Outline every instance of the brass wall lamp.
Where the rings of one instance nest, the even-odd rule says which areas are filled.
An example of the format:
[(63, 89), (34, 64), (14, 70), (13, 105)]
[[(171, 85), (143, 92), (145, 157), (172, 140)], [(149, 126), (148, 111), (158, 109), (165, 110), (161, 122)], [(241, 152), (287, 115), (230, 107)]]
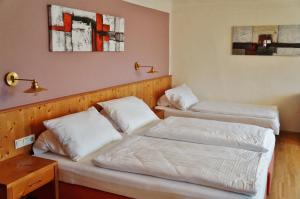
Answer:
[(155, 70), (154, 67), (155, 66), (143, 66), (141, 65), (137, 62), (135, 62), (135, 66), (134, 66), (136, 71), (140, 70), (141, 67), (151, 68), (150, 69), (147, 73), (155, 73), (159, 72)]
[(30, 88), (25, 90), (24, 93), (35, 93), (45, 91), (47, 91), (48, 90), (39, 86), (37, 81), (34, 79), (27, 79), (19, 78), (18, 74), (15, 72), (10, 72), (5, 75), (5, 83), (9, 86), (13, 87), (17, 85), (19, 81), (28, 81), (32, 83)]

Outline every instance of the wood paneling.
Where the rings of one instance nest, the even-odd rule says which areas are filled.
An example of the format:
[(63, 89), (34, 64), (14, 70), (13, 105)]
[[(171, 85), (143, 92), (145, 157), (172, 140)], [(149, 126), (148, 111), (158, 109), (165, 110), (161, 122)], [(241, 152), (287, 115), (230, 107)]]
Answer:
[(24, 147), (16, 150), (14, 146), (14, 140), (31, 134), (39, 135), (45, 128), (42, 123), (45, 120), (85, 110), (89, 107), (94, 105), (98, 102), (126, 96), (136, 96), (142, 99), (153, 109), (159, 97), (163, 94), (165, 90), (171, 87), (171, 76), (165, 76), (163, 77), (127, 84), (99, 90), (65, 97), (38, 103), (17, 107), (0, 111), (0, 161), (21, 154), (25, 154), (30, 152), (31, 146)]

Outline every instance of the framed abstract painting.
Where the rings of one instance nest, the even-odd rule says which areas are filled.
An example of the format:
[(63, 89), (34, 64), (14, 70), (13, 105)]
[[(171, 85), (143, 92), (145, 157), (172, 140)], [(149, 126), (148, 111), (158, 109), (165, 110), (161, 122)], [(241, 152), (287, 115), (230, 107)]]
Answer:
[(237, 26), (232, 28), (232, 55), (258, 55), (281, 56), (300, 56), (300, 25), (272, 25), (270, 26)]
[(49, 25), (49, 48), (51, 52), (78, 52), (82, 51), (87, 52), (95, 51), (104, 52), (120, 52), (125, 50), (124, 43), (125, 22), (124, 18), (101, 14), (55, 5), (48, 5)]

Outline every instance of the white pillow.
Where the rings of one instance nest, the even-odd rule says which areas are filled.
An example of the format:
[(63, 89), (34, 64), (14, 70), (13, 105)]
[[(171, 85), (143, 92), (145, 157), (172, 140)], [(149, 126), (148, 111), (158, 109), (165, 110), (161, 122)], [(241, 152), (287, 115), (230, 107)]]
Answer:
[(186, 110), (191, 106), (199, 102), (198, 98), (195, 96), (190, 88), (184, 84), (182, 85), (165, 91), (166, 96), (170, 103), (175, 107), (182, 110)]
[(48, 130), (46, 130), (40, 134), (38, 138), (35, 142), (33, 146), (33, 151), (35, 155), (39, 155), (47, 152), (50, 151), (56, 154), (63, 155), (61, 156), (66, 156), (66, 154), (58, 140), (52, 132)]
[(159, 120), (159, 119), (151, 109), (141, 100), (135, 97), (131, 96), (130, 97), (126, 97), (118, 99), (98, 103), (113, 120), (122, 130), (125, 133), (129, 133), (129, 134), (133, 131), (155, 120)]
[(157, 103), (158, 106), (171, 107), (172, 107), (172, 106), (167, 97), (165, 96), (167, 95), (162, 95), (159, 99)]
[(118, 132), (122, 133), (122, 130), (112, 119), (105, 111), (103, 108), (100, 112), (112, 125)]
[(57, 137), (60, 143), (64, 150), (72, 160), (77, 161), (81, 158), (90, 153), (98, 149), (104, 145), (114, 140), (117, 140), (122, 138), (120, 134), (116, 131), (107, 119), (103, 116), (93, 107), (85, 111), (81, 112), (46, 121), (44, 121), (44, 125)]

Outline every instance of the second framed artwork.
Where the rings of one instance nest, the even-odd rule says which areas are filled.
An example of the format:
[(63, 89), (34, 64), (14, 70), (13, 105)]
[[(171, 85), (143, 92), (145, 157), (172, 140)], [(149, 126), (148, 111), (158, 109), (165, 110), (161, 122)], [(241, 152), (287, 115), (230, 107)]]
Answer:
[(270, 25), (268, 26), (236, 26), (232, 28), (232, 55), (263, 55), (268, 56), (300, 56), (300, 25)]

